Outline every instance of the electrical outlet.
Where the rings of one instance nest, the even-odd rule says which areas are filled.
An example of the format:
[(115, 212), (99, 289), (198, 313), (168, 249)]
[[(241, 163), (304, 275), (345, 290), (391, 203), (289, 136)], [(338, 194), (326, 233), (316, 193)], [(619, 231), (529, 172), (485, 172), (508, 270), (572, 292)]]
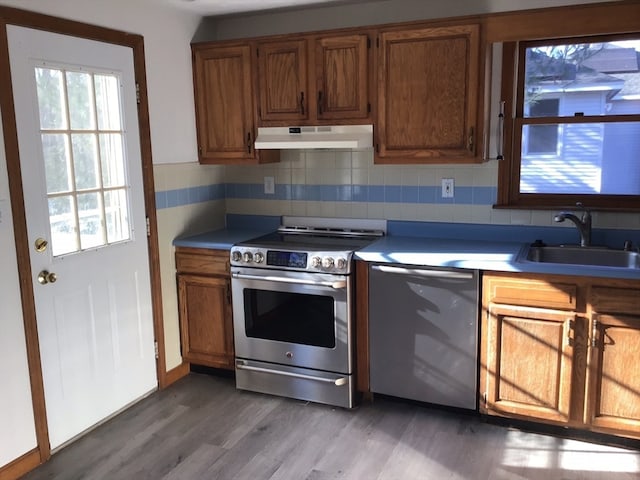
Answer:
[(275, 194), (275, 178), (272, 176), (265, 176), (264, 179), (264, 194), (270, 195)]
[(454, 179), (452, 178), (443, 178), (442, 181), (442, 198), (453, 198), (454, 196)]

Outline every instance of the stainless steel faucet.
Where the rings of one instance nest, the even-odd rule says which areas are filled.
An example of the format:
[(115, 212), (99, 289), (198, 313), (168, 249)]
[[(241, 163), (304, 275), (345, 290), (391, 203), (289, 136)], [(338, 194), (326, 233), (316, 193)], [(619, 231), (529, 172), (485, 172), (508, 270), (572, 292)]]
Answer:
[(583, 247), (587, 247), (591, 245), (592, 218), (589, 210), (585, 208), (581, 202), (577, 202), (576, 206), (584, 211), (581, 218), (579, 218), (575, 215), (569, 212), (561, 212), (555, 215), (553, 219), (556, 222), (562, 222), (565, 220), (569, 220), (573, 222), (577, 228), (580, 234), (580, 245)]

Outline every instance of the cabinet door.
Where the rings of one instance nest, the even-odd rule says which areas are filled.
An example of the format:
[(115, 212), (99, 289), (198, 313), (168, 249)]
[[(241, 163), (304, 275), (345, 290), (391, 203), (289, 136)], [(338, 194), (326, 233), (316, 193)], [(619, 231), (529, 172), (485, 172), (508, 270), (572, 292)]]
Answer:
[(482, 352), (481, 364), (486, 370), (483, 375), (485, 379), (484, 407), (489, 413), (512, 414), (564, 423), (569, 421), (573, 356), (572, 327), (575, 323), (575, 313), (490, 304), (486, 313), (485, 346), (486, 351)]
[(590, 359), (590, 378), (588, 395), (587, 422), (596, 427), (633, 433), (635, 437), (640, 435), (640, 370), (637, 366), (640, 358), (640, 316), (615, 314), (609, 315), (593, 313), (592, 318), (592, 345)]
[(461, 25), (455, 26), (384, 32), (380, 38), (378, 81), (377, 163), (424, 163), (471, 162), (476, 161), (478, 132), (477, 123), (479, 80), (479, 25)]
[(251, 85), (251, 51), (248, 44), (238, 46), (210, 47), (205, 48), (193, 47), (193, 66), (199, 158), (202, 163), (217, 163), (228, 159), (245, 160), (255, 160), (253, 117), (254, 108)]
[(308, 83), (307, 42), (303, 39), (290, 41), (266, 42), (258, 44), (258, 69), (260, 106), (259, 115), (261, 121), (302, 121), (308, 118), (308, 96), (307, 87)]
[(366, 119), (370, 116), (368, 52), (369, 40), (367, 34), (357, 35), (320, 38), (316, 40), (315, 64), (316, 68), (317, 108), (317, 118), (322, 120), (345, 119)]
[(229, 369), (233, 368), (234, 358), (232, 317), (230, 307), (230, 288), (228, 279), (221, 277), (210, 277), (180, 274), (178, 278), (178, 294), (183, 356), (186, 361), (200, 365)]

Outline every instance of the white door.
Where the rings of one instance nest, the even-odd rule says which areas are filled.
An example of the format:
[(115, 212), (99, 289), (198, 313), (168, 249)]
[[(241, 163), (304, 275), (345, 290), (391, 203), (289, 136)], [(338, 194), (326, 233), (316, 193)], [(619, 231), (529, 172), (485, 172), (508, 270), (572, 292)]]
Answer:
[(130, 48), (15, 26), (8, 26), (9, 50), (33, 282), (50, 443), (54, 449), (157, 387), (141, 161), (132, 50)]

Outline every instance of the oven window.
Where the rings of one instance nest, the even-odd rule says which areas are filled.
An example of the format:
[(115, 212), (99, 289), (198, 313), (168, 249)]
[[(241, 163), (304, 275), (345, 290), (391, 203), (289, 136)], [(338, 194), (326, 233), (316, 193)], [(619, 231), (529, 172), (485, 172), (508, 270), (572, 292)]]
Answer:
[(329, 348), (335, 348), (334, 305), (334, 298), (329, 296), (249, 289), (244, 289), (245, 329), (247, 337)]

